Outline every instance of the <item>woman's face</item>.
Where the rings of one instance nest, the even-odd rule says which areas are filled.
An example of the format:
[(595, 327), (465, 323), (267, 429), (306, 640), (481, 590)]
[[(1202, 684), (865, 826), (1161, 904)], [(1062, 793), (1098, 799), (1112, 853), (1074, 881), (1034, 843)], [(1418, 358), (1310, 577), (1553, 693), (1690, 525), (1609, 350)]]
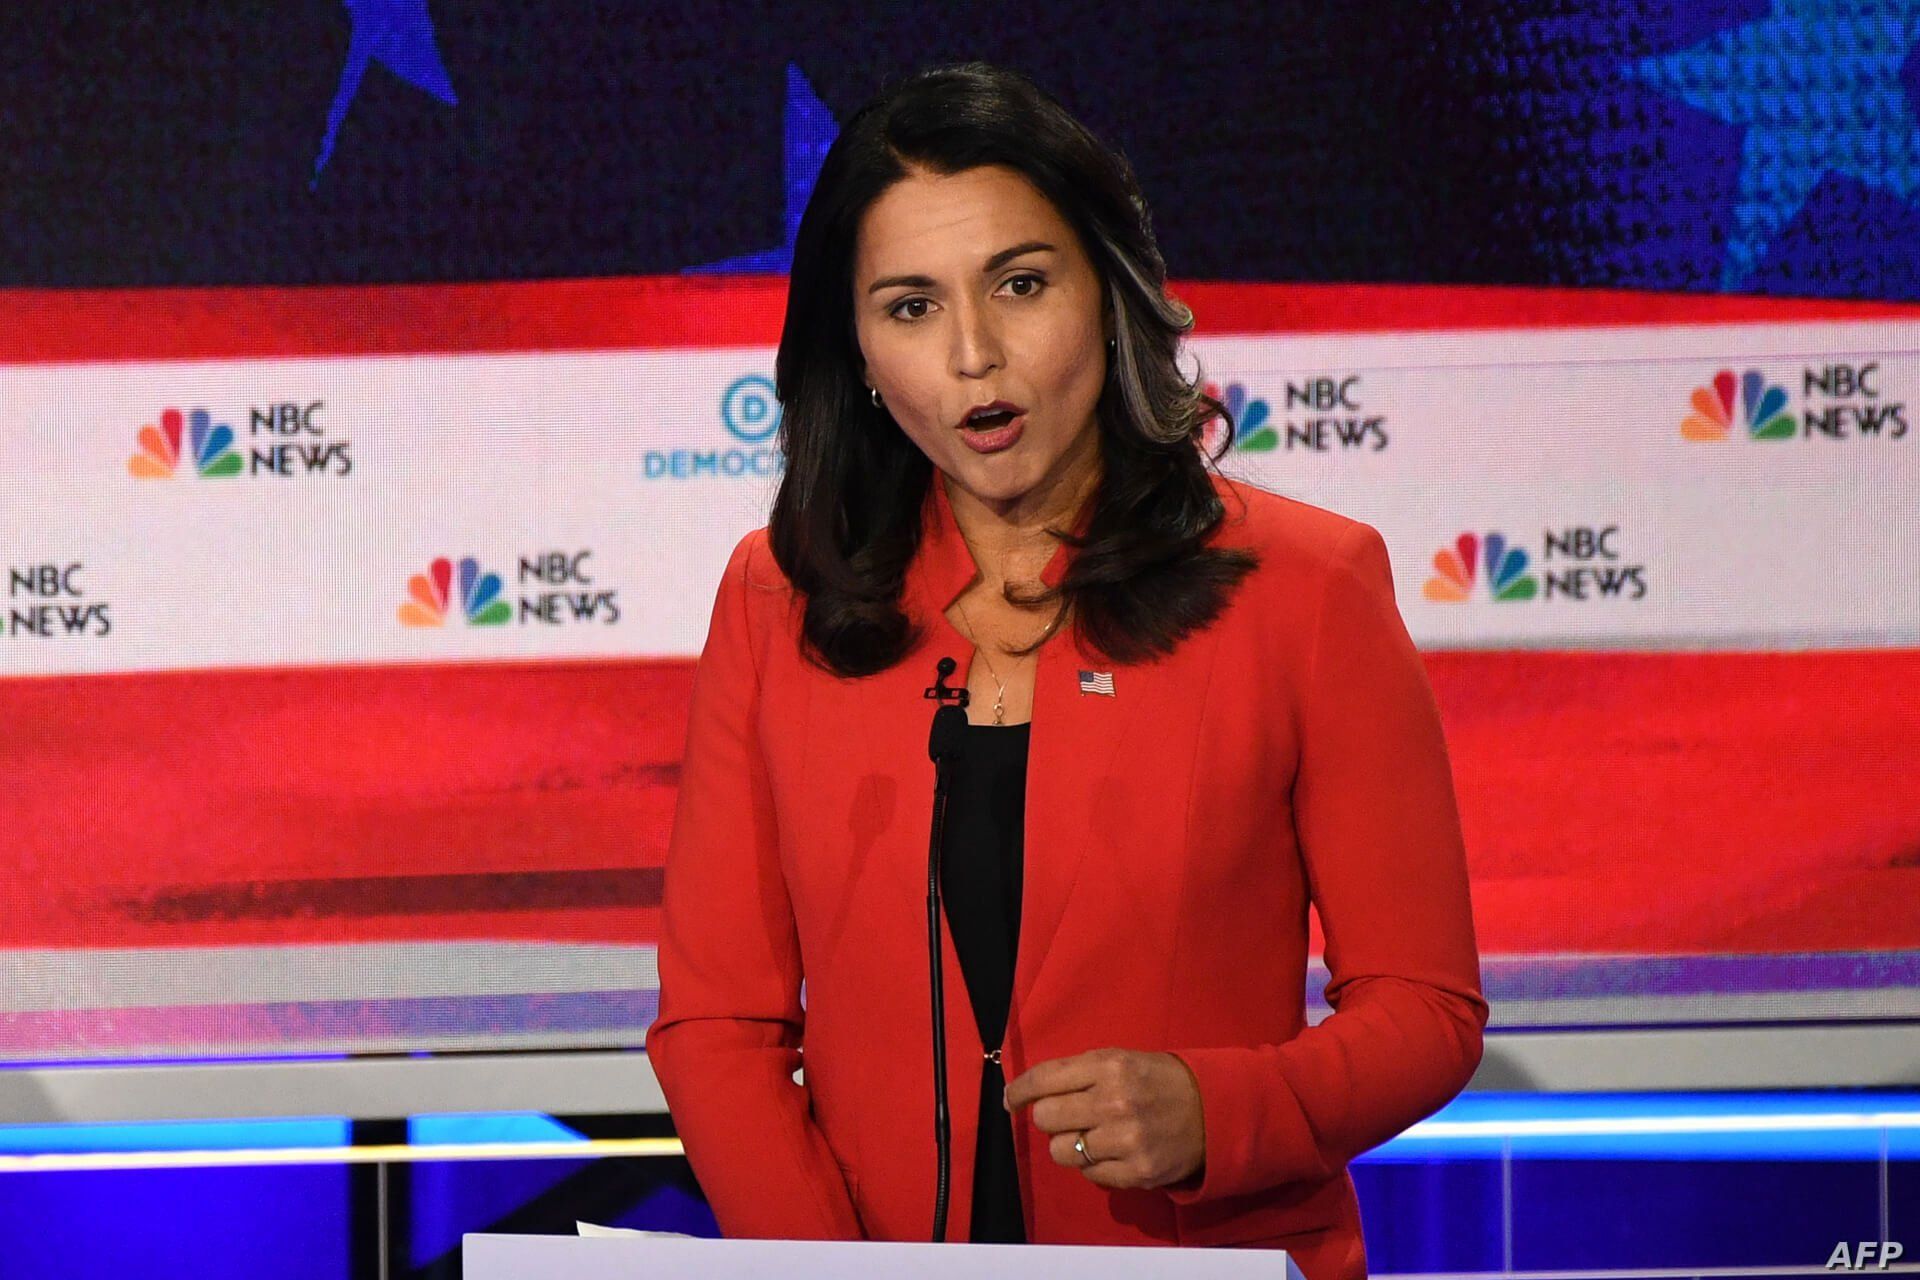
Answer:
[[(940, 471), (1001, 514), (1039, 513), (1074, 494), (1099, 459), (1095, 407), (1108, 370), (1101, 284), (1075, 233), (1049, 201), (1022, 175), (1001, 166), (984, 166), (946, 177), (916, 170), (882, 194), (866, 211), (856, 237), (853, 283), (856, 330), (867, 385), (879, 389), (886, 411)], [(1024, 410), (1022, 428), (1011, 446), (985, 453), (970, 446), (963, 425), (971, 409), (1001, 400)]]

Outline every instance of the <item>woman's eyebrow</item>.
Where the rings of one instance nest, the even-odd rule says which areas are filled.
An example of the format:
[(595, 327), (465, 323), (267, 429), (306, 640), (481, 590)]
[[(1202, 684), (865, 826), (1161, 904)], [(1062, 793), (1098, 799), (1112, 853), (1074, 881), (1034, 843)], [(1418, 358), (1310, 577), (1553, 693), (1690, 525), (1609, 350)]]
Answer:
[[(1057, 252), (1057, 247), (1051, 243), (1040, 241), (1026, 241), (997, 252), (987, 259), (982, 268), (982, 274), (990, 273), (1013, 259), (1028, 253), (1041, 252)], [(930, 277), (919, 275), (899, 275), (886, 277), (873, 282), (867, 291), (871, 294), (885, 288), (901, 286), (923, 288), (932, 287), (936, 282)]]

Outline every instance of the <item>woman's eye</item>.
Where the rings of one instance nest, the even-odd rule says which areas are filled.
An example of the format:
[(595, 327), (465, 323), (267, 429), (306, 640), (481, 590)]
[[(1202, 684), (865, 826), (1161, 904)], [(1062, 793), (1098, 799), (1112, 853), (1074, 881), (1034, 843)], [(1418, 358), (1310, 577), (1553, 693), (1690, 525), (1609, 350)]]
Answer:
[[(930, 305), (930, 299), (911, 296), (896, 303), (889, 309), (889, 313), (895, 320), (914, 321), (924, 318)], [(1034, 273), (1024, 273), (1009, 278), (1003, 287), (1012, 288), (1023, 283), (1030, 286), (1024, 289), (1015, 289), (1014, 296), (1025, 299), (1036, 296), (1046, 284), (1044, 277)], [(909, 307), (920, 310), (909, 311)]]

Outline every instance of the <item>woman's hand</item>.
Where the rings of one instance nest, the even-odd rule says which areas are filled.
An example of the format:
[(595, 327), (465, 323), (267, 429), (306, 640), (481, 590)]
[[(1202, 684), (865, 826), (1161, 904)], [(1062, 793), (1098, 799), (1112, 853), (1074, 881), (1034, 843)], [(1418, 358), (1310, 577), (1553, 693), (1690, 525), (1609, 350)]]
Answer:
[[(1056, 1163), (1081, 1171), (1088, 1180), (1107, 1188), (1151, 1188), (1188, 1179), (1202, 1168), (1205, 1151), (1201, 1102), (1197, 1084), (1187, 1066), (1173, 1054), (1108, 1048), (1038, 1063), (1008, 1083), (1005, 1102), (1011, 1113), (1031, 1104), (1031, 1120), (1050, 1137), (1049, 1150)], [(1081, 1135), (1090, 1165), (1073, 1145)]]

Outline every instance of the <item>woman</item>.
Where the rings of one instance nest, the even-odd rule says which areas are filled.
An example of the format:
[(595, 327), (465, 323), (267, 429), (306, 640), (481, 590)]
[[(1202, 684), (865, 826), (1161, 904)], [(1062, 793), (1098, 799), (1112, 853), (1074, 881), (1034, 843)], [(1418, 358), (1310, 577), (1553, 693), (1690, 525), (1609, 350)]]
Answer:
[[(659, 1015), (647, 1045), (694, 1170), (729, 1236), (928, 1239), (936, 1200), (924, 897), (934, 775), (927, 746), (936, 661), (951, 656), (971, 701), (945, 829), (946, 990), (948, 1065), (954, 1127), (949, 1239), (1287, 1247), (1311, 1280), (1365, 1274), (1358, 1211), (1345, 1163), (1453, 1097), (1478, 1064), (1484, 1020), (1458, 820), (1437, 707), (1394, 601), (1385, 545), (1370, 526), (1221, 477), (1197, 443), (1221, 404), (1197, 392), (1175, 363), (1192, 314), (1164, 294), (1165, 271), (1127, 164), (1020, 75), (971, 63), (914, 76), (854, 116), (831, 149), (799, 229), (777, 374), (787, 465), (768, 526), (739, 542), (722, 579), (699, 666), (666, 879)], [(1304, 1027), (1308, 902), (1323, 919), (1332, 1016)]]

